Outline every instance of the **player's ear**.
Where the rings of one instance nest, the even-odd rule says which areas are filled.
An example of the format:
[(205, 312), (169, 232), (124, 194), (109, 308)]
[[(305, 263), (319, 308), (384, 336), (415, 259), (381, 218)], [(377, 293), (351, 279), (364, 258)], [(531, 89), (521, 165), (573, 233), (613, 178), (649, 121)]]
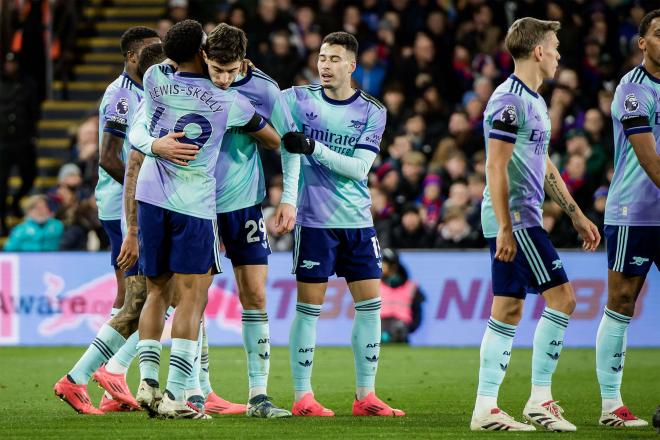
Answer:
[(204, 62), (208, 64), (208, 58), (205, 50), (204, 49), (200, 49), (201, 51)]
[(542, 59), (544, 54), (543, 53), (543, 47), (542, 45), (538, 45), (534, 47), (533, 54), (536, 60), (540, 62)]
[(645, 50), (646, 42), (644, 37), (639, 37), (638, 40), (638, 46), (641, 51), (643, 51)]

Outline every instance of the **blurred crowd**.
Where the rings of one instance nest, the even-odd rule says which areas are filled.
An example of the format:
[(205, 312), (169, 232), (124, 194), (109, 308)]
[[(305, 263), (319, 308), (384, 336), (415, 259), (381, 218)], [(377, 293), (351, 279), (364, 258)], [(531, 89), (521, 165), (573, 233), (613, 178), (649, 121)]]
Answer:
[[(406, 0), (318, 1), (264, 0), (236, 1), (170, 0), (168, 12), (156, 25), (162, 36), (173, 23), (189, 17), (199, 20), (208, 32), (221, 21), (243, 28), (249, 37), (248, 57), (284, 88), (317, 82), (316, 58), (323, 35), (339, 29), (355, 34), (360, 44), (357, 69), (353, 77), (355, 85), (382, 101), (387, 108), (387, 124), (379, 156), (369, 176), (374, 220), (382, 247), (403, 248), (472, 248), (485, 246), (480, 224), (480, 207), (485, 181), (485, 157), (482, 124), (484, 107), (495, 87), (513, 71), (513, 61), (502, 44), (508, 27), (516, 18), (527, 16), (560, 21), (560, 68), (554, 81), (544, 84), (541, 93), (548, 104), (552, 127), (549, 153), (581, 208), (602, 228), (604, 207), (612, 172), (613, 141), (610, 105), (619, 78), (643, 59), (637, 45), (638, 22), (654, 5), (649, 1), (564, 1)], [(62, 168), (59, 185), (48, 194), (49, 206), (66, 227), (93, 232), (98, 230), (92, 198), (98, 159), (97, 116), (89, 116), (72, 136), (71, 163)], [(544, 203), (543, 222), (555, 246), (569, 248), (581, 245), (577, 235), (557, 204), (548, 200)], [(278, 156), (264, 151), (263, 157), (268, 189), (265, 214), (270, 216), (282, 193), (282, 179)], [(292, 238), (269, 235), (274, 250), (290, 250)], [(75, 182), (61, 183), (75, 174)], [(274, 231), (273, 225), (267, 219), (268, 231)], [(102, 236), (95, 242), (103, 246)]]

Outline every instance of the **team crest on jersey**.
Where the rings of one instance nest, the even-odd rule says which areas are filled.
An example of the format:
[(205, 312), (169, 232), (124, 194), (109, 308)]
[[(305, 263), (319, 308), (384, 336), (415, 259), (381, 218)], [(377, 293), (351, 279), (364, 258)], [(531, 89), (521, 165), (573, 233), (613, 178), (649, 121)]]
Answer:
[(356, 120), (351, 120), (349, 126), (349, 128), (354, 128), (358, 130), (361, 130), (366, 124), (366, 122), (364, 122)]
[(517, 123), (517, 117), (516, 108), (512, 105), (507, 105), (502, 112), (500, 118), (503, 122), (509, 125), (516, 125)]
[(635, 95), (631, 93), (631, 94), (626, 95), (626, 97), (624, 103), (624, 107), (627, 112), (633, 112), (637, 110), (639, 106), (639, 103)]
[(118, 102), (116, 104), (116, 112), (121, 115), (125, 115), (129, 112), (129, 107), (128, 102), (126, 98), (120, 98)]

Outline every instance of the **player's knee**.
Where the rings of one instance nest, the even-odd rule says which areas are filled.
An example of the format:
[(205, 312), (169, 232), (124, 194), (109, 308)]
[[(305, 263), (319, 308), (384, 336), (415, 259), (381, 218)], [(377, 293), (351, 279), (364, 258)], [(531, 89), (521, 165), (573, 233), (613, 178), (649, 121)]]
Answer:
[(624, 291), (619, 292), (616, 296), (611, 297), (608, 302), (608, 309), (621, 314), (628, 316), (633, 316), (635, 309), (636, 295), (633, 291)]
[(255, 288), (249, 289), (249, 288), (239, 292), (239, 297), (242, 305), (244, 309), (251, 310), (260, 310), (265, 308), (265, 288)]

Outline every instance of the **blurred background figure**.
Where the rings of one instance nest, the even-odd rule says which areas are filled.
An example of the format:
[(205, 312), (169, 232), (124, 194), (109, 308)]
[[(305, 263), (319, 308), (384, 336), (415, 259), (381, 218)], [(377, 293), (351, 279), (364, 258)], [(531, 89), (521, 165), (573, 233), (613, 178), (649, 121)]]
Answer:
[(4, 250), (10, 252), (31, 252), (54, 251), (58, 250), (64, 227), (61, 221), (53, 218), (52, 213), (48, 205), (46, 196), (40, 195), (36, 195), (28, 198), (24, 203), (26, 219), (13, 228), (6, 244)]
[(390, 248), (385, 248), (382, 252), (381, 298), (382, 302), (381, 318), (382, 328), (382, 342), (407, 343), (409, 334), (414, 332), (420, 325), (422, 320), (422, 307), (425, 297), (415, 282), (409, 279), (407, 270), (400, 262), (398, 254)]
[[(3, 64), (2, 74), (0, 78), (0, 237), (8, 233), (6, 219), (8, 213), (21, 218), (19, 204), (21, 199), (27, 195), (32, 188), (36, 175), (36, 130), (39, 117), (39, 103), (36, 92), (36, 85), (27, 77), (21, 77), (18, 61), (13, 53), (8, 53)], [(11, 212), (8, 212), (7, 199), (10, 173), (13, 166), (17, 167), (21, 182), (20, 189), (12, 196)]]

